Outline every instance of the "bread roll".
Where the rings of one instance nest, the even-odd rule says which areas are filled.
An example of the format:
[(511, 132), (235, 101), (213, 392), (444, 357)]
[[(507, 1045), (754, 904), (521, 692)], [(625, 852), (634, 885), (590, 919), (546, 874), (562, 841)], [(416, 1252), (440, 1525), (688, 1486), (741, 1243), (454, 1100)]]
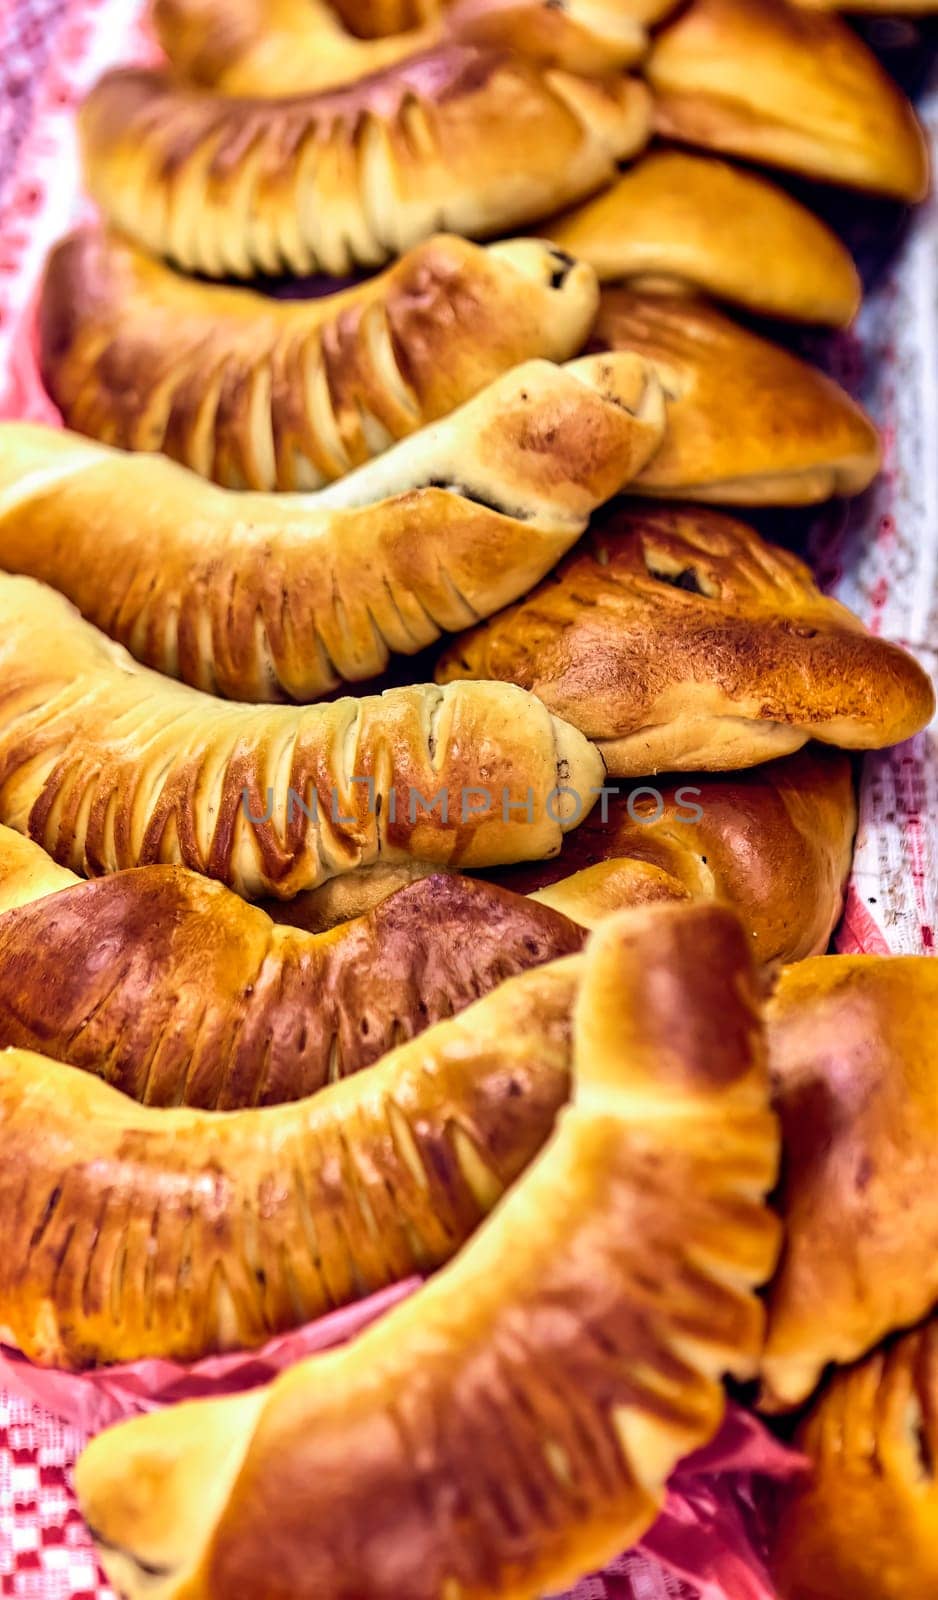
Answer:
[(662, 136), (793, 170), (813, 178), (884, 194), (913, 204), (929, 191), (929, 167), (926, 141), (911, 104), (858, 35), (837, 17), (811, 13), (783, 0), (694, 0), (657, 34), (644, 69), (656, 95), (656, 128)]
[(930, 722), (936, 705), (931, 681), (915, 660), (896, 646), (870, 635), (846, 608), (822, 595), (807, 567), (789, 552), (765, 543), (749, 525), (703, 508), (643, 508), (633, 503), (608, 513), (549, 579), (523, 601), (453, 641), (436, 666), (438, 682), (486, 678), (522, 685), (597, 742), (612, 776), (747, 767), (799, 749), (811, 739), (849, 749), (883, 748), (909, 737)]
[(0, 915), (80, 884), (82, 880), (75, 874), (60, 866), (32, 841), (9, 828), (0, 825)]
[(694, 774), (683, 780), (622, 787), (605, 797), (552, 861), (493, 870), (485, 875), (589, 928), (617, 910), (660, 900), (716, 899), (734, 908), (749, 935), (754, 958), (762, 968), (823, 953), (841, 916), (857, 818), (850, 761), (840, 753), (810, 745), (796, 755), (747, 771), (726, 775)]
[(638, 289), (649, 282), (661, 290), (703, 290), (761, 315), (847, 327), (860, 307), (861, 283), (855, 264), (837, 235), (802, 205), (760, 175), (708, 156), (658, 149), (641, 158), (607, 190), (548, 226), (547, 231), (559, 246), (593, 266), (603, 282), (631, 281)]
[(881, 441), (872, 420), (833, 379), (781, 347), (747, 330), (707, 304), (671, 295), (640, 293), (626, 289), (604, 289), (592, 347), (637, 353), (657, 372), (667, 399), (668, 426), (664, 442), (632, 487), (634, 493), (739, 505), (808, 505), (839, 495), (856, 495), (868, 487), (881, 466)]
[(343, 682), (366, 680), (384, 671), (392, 651), (409, 655), (515, 599), (541, 577), (584, 531), (590, 513), (636, 475), (661, 439), (665, 410), (657, 378), (637, 357), (589, 357), (565, 369), (534, 362), (515, 368), (450, 417), (421, 431), (338, 483), (312, 496), (241, 495), (213, 487), (159, 456), (118, 453), (60, 430), (15, 423), (0, 425), (0, 566), (51, 583), (145, 664), (210, 692), (250, 701), (317, 700)]
[[(516, 972), (578, 950), (585, 931), (560, 913), (492, 885), (452, 875), (415, 882), (332, 934), (315, 934), (278, 926), (222, 886), (179, 867), (154, 865), (50, 892), (37, 871), (38, 903), (24, 903), (27, 887), (20, 882), (20, 906), (0, 916), (0, 1046), (26, 1048), (97, 1074), (122, 1092), (145, 1104), (225, 1110), (294, 1101), (365, 1068), (397, 1044), (460, 1010)], [(39, 848), (0, 828), (42, 860)], [(9, 891), (0, 877), (0, 898)], [(9, 852), (2, 842), (0, 866)]]
[(763, 1369), (765, 1403), (776, 1408), (797, 1406), (812, 1393), (827, 1363), (846, 1364), (865, 1354), (889, 1333), (917, 1322), (938, 1302), (938, 1046), (934, 1025), (938, 1000), (938, 963), (927, 957), (829, 957), (799, 964), (785, 971), (768, 1011), (775, 1095), (783, 1126), (786, 1160), (780, 1203), (786, 1226), (786, 1248), (769, 1296), (769, 1331)]
[(321, 271), (342, 276), (356, 266), (377, 266), (441, 230), (482, 238), (513, 231), (610, 182), (618, 161), (634, 154), (648, 140), (650, 100), (644, 85), (622, 78), (594, 80), (541, 69), (517, 56), (454, 45), (413, 58), (347, 88), (280, 101), (258, 98), (230, 99), (181, 87), (161, 71), (123, 70), (106, 75), (84, 103), (81, 120), (87, 186), (107, 217), (139, 244), (187, 269), (212, 277)]
[[(152, 17), (158, 38), (176, 73), (190, 82), (233, 95), (285, 96), (322, 90), (357, 81), (438, 43), (442, 32), (438, 6), (420, 1), (416, 4), (379, 3), (331, 5), (324, 0), (154, 0)], [(343, 18), (345, 11), (357, 13), (348, 19), (355, 28), (351, 33)]]
[(605, 923), (587, 952), (575, 1019), (575, 1095), (550, 1146), (451, 1266), (347, 1347), (299, 1364), (268, 1389), (141, 1418), (101, 1436), (78, 1463), (77, 1491), (110, 1578), (130, 1598), (334, 1600), (354, 1594), (376, 1600), (524, 1600), (559, 1591), (636, 1540), (655, 1518), (676, 1460), (714, 1434), (723, 1413), (722, 1372), (751, 1373), (761, 1338), (761, 1308), (751, 1289), (771, 1270), (778, 1230), (762, 1198), (775, 1177), (776, 1131), (768, 1106), (752, 971), (743, 934), (725, 910), (699, 907), (636, 913)]
[(442, 691), (428, 684), (302, 710), (225, 704), (139, 667), (125, 651), (84, 622), (58, 594), (30, 580), (0, 576), (0, 821), (33, 838), (61, 863), (92, 877), (139, 864), (178, 863), (223, 881), (245, 895), (287, 897), (357, 866), (409, 858), (466, 866), (498, 865), (518, 855), (556, 852), (564, 830), (589, 811), (602, 778), (602, 760), (585, 739), (520, 691), (481, 684)]
[(938, 1590), (938, 1480), (934, 1469), (938, 1451), (938, 1317), (882, 1348), (860, 1365), (833, 1378), (798, 1431), (796, 1445), (811, 1459), (811, 1479), (797, 1481), (774, 1530), (773, 1572), (781, 1600), (929, 1600)]
[(90, 1074), (23, 1050), (0, 1051), (0, 1197), (6, 1222), (0, 1264), (0, 1339), (38, 1363), (76, 1369), (147, 1357), (193, 1360), (213, 1352), (259, 1346), (270, 1337), (448, 1260), (546, 1141), (570, 1089), (570, 1013), (580, 957), (526, 973), (362, 1071), (291, 1104), (223, 1113), (139, 1105)]
[(400, 439), (455, 410), (507, 370), (535, 356), (562, 362), (581, 349), (596, 315), (597, 293), (593, 271), (539, 242), (518, 240), (486, 248), (441, 235), (417, 247), (395, 266), (356, 288), (315, 300), (282, 300), (185, 278), (134, 249), (117, 235), (86, 228), (61, 243), (49, 258), (40, 307), (40, 355), (43, 380), (67, 425), (104, 442), (131, 450), (160, 451), (231, 489), (312, 490), (344, 474)]

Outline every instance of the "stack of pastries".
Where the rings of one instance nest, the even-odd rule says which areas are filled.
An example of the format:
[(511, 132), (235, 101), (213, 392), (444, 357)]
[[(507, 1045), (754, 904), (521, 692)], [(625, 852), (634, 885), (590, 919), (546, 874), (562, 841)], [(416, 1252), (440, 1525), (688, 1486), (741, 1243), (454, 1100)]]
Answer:
[(827, 955), (843, 907), (857, 818), (852, 757), (914, 737), (935, 714), (934, 688), (917, 661), (821, 592), (806, 564), (746, 520), (753, 507), (811, 507), (867, 490), (882, 464), (878, 431), (854, 398), (786, 344), (778, 325), (847, 328), (862, 299), (858, 270), (840, 238), (764, 168), (913, 205), (929, 190), (927, 148), (913, 108), (834, 5), (801, 0), (154, 0), (163, 67), (109, 72), (80, 113), (86, 183), (101, 216), (51, 252), (38, 311), (41, 373), (66, 427), (0, 426), (0, 1341), (35, 1362), (69, 1369), (260, 1348), (270, 1338), (418, 1273), (424, 1285), (344, 1349), (296, 1365), (271, 1386), (140, 1417), (95, 1439), (77, 1466), (77, 1493), (110, 1579), (135, 1600), (539, 1600), (610, 1561), (653, 1523), (674, 1466), (719, 1430), (728, 1379), (799, 1442), (810, 1463), (772, 1523), (779, 1600), (926, 1600), (938, 1584), (938, 968), (928, 960)]

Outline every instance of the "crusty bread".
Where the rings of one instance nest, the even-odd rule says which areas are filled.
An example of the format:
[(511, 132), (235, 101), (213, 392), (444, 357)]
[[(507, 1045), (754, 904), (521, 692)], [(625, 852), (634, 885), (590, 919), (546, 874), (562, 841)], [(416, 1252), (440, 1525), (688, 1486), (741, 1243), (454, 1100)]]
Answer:
[(81, 115), (87, 185), (107, 217), (144, 248), (211, 277), (288, 271), (345, 274), (355, 265), (377, 266), (442, 229), (481, 239), (519, 228), (599, 188), (614, 177), (617, 162), (642, 148), (650, 132), (650, 98), (644, 85), (620, 76), (597, 80), (546, 70), (510, 54), (454, 45), (413, 58), (351, 87), (286, 100), (232, 99), (181, 87), (161, 71), (119, 71), (108, 74), (90, 94)]
[(383, 901), (375, 910), (328, 935), (282, 927), (219, 884), (172, 865), (140, 868), (60, 889), (48, 881), (51, 871), (70, 879), (32, 843), (0, 827), (0, 904), (11, 894), (3, 871), (12, 840), (39, 859), (29, 882), (13, 862), (17, 907), (0, 915), (0, 1047), (27, 1048), (94, 1073), (143, 1104), (225, 1110), (296, 1100), (368, 1066), (392, 1047), (462, 1009), (514, 973), (579, 950), (585, 931), (560, 913), (493, 885), (456, 876), (427, 877)]
[(631, 281), (638, 288), (649, 283), (660, 289), (702, 290), (754, 312), (797, 321), (847, 326), (860, 307), (861, 283), (854, 261), (836, 234), (806, 208), (764, 177), (708, 155), (657, 149), (641, 158), (606, 191), (547, 226), (547, 231), (560, 247), (593, 266), (603, 282)]
[(511, 979), (456, 1018), (445, 1020), (355, 1075), (290, 1104), (224, 1113), (139, 1105), (92, 1075), (23, 1050), (0, 1051), (0, 1199), (6, 1224), (0, 1263), (0, 1339), (40, 1363), (76, 1369), (152, 1356), (192, 1360), (214, 1351), (258, 1346), (272, 1336), (449, 1259), (543, 1145), (570, 1090), (570, 1013), (581, 957), (575, 956)]
[(486, 248), (441, 235), (417, 247), (392, 268), (356, 288), (314, 300), (285, 300), (187, 279), (112, 235), (88, 227), (57, 246), (46, 271), (39, 310), (42, 379), (68, 425), (103, 442), (138, 451), (158, 450), (231, 489), (312, 490), (348, 472), (399, 439), (458, 408), (505, 371), (533, 357), (564, 361), (583, 347), (596, 314), (598, 294), (592, 269), (536, 241), (518, 240)]
[(797, 754), (748, 771), (716, 776), (699, 772), (682, 781), (669, 780), (646, 787), (625, 785), (605, 797), (552, 861), (499, 869), (485, 875), (589, 927), (624, 908), (665, 899), (716, 899), (734, 908), (750, 937), (754, 958), (762, 968), (824, 953), (841, 914), (857, 818), (850, 760), (840, 753), (812, 745)]
[(549, 579), (523, 601), (452, 642), (437, 663), (438, 682), (486, 678), (523, 685), (598, 743), (611, 775), (630, 777), (658, 771), (732, 770), (798, 750), (810, 739), (853, 749), (882, 748), (907, 738), (929, 723), (936, 704), (929, 677), (909, 654), (869, 633), (847, 609), (822, 595), (807, 567), (790, 553), (765, 542), (747, 524), (702, 508), (645, 508), (633, 504), (610, 511)]
[(795, 1407), (811, 1394), (827, 1364), (856, 1361), (888, 1334), (919, 1321), (938, 1301), (938, 962), (926, 957), (827, 957), (789, 967), (783, 975), (768, 1010), (771, 1064), (787, 1154), (780, 1204), (786, 1227), (786, 1248), (769, 1296), (769, 1330), (763, 1365), (764, 1398), (771, 1407)]
[(288, 96), (350, 84), (436, 44), (442, 35), (438, 6), (429, 2), (397, 4), (397, 0), (368, 0), (368, 5), (331, 4), (324, 0), (154, 0), (151, 11), (156, 34), (176, 73), (188, 81), (232, 95)]
[(811, 1478), (797, 1480), (773, 1528), (773, 1573), (781, 1600), (932, 1600), (938, 1587), (938, 1317), (882, 1348), (860, 1365), (833, 1378), (798, 1431), (796, 1444), (811, 1462)]
[(590, 513), (636, 475), (661, 439), (665, 412), (658, 379), (637, 357), (600, 355), (561, 368), (535, 361), (512, 370), (451, 416), (422, 430), (331, 487), (311, 496), (243, 495), (214, 487), (160, 456), (120, 453), (60, 430), (15, 423), (0, 426), (0, 567), (51, 583), (144, 663), (202, 689), (249, 701), (316, 700), (345, 681), (364, 681), (382, 672), (392, 651), (409, 655), (514, 599), (542, 577), (584, 530)]
[(761, 1338), (761, 1308), (751, 1289), (771, 1270), (778, 1229), (762, 1198), (774, 1181), (778, 1136), (769, 1110), (753, 977), (744, 937), (729, 913), (710, 906), (631, 913), (604, 925), (586, 953), (575, 1018), (575, 1095), (552, 1143), (453, 1264), (347, 1347), (297, 1365), (267, 1390), (138, 1419), (100, 1437), (79, 1461), (78, 1494), (111, 1580), (130, 1600), (230, 1600), (234, 1596), (326, 1600), (354, 1595), (376, 1600), (524, 1600), (559, 1591), (636, 1540), (655, 1518), (677, 1459), (715, 1433), (724, 1409), (721, 1373), (750, 1374)]
[(853, 399), (829, 376), (781, 347), (744, 328), (711, 306), (685, 297), (605, 288), (592, 347), (638, 353), (658, 373), (668, 401), (668, 429), (662, 446), (632, 487), (635, 493), (737, 505), (804, 505), (863, 492), (874, 478), (881, 464), (881, 442), (873, 422)]
[(644, 69), (656, 95), (656, 127), (663, 136), (794, 170), (808, 176), (917, 202), (926, 195), (930, 179), (926, 141), (912, 106), (858, 35), (838, 18), (804, 10), (783, 0), (693, 0), (657, 35)]
[(0, 577), (0, 822), (31, 836), (62, 864), (95, 877), (128, 866), (175, 862), (224, 881), (249, 897), (270, 894), (285, 898), (356, 866), (411, 857), (444, 865), (485, 866), (559, 849), (563, 830), (589, 810), (602, 777), (602, 759), (586, 740), (523, 692), (483, 683), (442, 691), (427, 684), (305, 709), (225, 704), (138, 666), (124, 650), (83, 621), (58, 594), (28, 579)]
[(0, 916), (21, 906), (29, 905), (48, 896), (80, 884), (82, 880), (75, 874), (55, 862), (47, 853), (26, 837), (7, 827), (0, 825)]

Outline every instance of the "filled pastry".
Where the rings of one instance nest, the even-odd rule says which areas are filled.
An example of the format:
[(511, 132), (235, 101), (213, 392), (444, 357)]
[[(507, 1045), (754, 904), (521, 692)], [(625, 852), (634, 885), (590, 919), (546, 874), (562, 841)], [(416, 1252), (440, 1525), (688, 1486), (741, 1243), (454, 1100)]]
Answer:
[(210, 277), (320, 271), (340, 275), (357, 266), (378, 266), (441, 230), (484, 239), (531, 223), (612, 181), (618, 162), (636, 153), (649, 139), (651, 100), (643, 84), (618, 75), (596, 80), (540, 68), (520, 56), (455, 44), (421, 55), (346, 88), (287, 100), (231, 99), (181, 86), (162, 71), (126, 70), (109, 73), (91, 93), (80, 116), (88, 188), (108, 219), (142, 247)]
[[(461, 1010), (511, 975), (580, 949), (585, 931), (561, 913), (494, 885), (457, 876), (433, 876), (405, 888), (330, 935), (275, 926), (266, 915), (219, 884), (176, 866), (145, 867), (50, 891), (41, 866), (35, 872), (38, 900), (28, 903), (26, 885), (18, 884), (18, 907), (0, 914), (0, 1046), (26, 1048), (97, 1074), (132, 1098), (147, 1104), (227, 1110), (297, 1100), (368, 1066), (397, 1044)], [(40, 848), (0, 828), (0, 905), (8, 892), (3, 878), (10, 838), (42, 859)]]
[(657, 372), (667, 399), (668, 428), (662, 445), (632, 487), (632, 492), (730, 505), (804, 505), (863, 492), (879, 470), (882, 453), (878, 431), (861, 407), (825, 373), (702, 302), (682, 297), (606, 288), (603, 292), (592, 348), (637, 353)]
[(91, 1074), (21, 1049), (0, 1051), (0, 1201), (6, 1222), (0, 1265), (0, 1339), (38, 1363), (77, 1369), (153, 1356), (190, 1360), (215, 1352), (260, 1346), (273, 1336), (448, 1260), (547, 1140), (570, 1088), (570, 1013), (582, 958), (574, 956), (512, 978), (458, 1016), (438, 1024), (366, 1069), (293, 1103), (224, 1112), (140, 1105)]
[(203, 690), (247, 701), (317, 700), (344, 682), (367, 680), (383, 671), (392, 652), (409, 655), (491, 613), (528, 590), (582, 534), (591, 512), (636, 476), (663, 437), (664, 405), (658, 379), (644, 361), (632, 355), (596, 355), (562, 368), (536, 361), (511, 370), (453, 415), (427, 427), (329, 488), (308, 496), (250, 495), (221, 490), (159, 456), (117, 452), (61, 430), (14, 423), (0, 426), (0, 567), (50, 583), (146, 664)]
[(766, 177), (708, 155), (658, 148), (637, 160), (610, 188), (545, 228), (557, 245), (594, 267), (602, 283), (630, 282), (639, 288), (649, 283), (660, 290), (703, 291), (756, 313), (798, 321), (846, 327), (860, 308), (861, 288), (859, 273), (846, 247), (828, 226)]
[(768, 1009), (774, 1094), (782, 1123), (786, 1157), (780, 1204), (786, 1227), (785, 1250), (769, 1295), (769, 1327), (763, 1366), (764, 1400), (772, 1407), (795, 1407), (810, 1396), (828, 1363), (847, 1364), (864, 1355), (887, 1335), (922, 1319), (938, 1301), (938, 1043), (934, 1027), (938, 1001), (938, 963), (929, 957), (826, 957), (792, 966), (784, 973)]
[(926, 141), (913, 107), (855, 31), (837, 17), (812, 12), (782, 0), (693, 0), (658, 32), (644, 69), (656, 96), (656, 128), (664, 137), (792, 170), (816, 179), (880, 193), (911, 203), (923, 200), (930, 182)]
[(705, 508), (644, 508), (633, 503), (609, 511), (549, 578), (524, 600), (450, 643), (437, 664), (438, 682), (488, 678), (523, 686), (597, 742), (611, 775), (636, 778), (657, 771), (722, 770), (749, 766), (798, 749), (812, 739), (850, 749), (881, 748), (901, 741), (923, 728), (934, 714), (935, 696), (929, 677), (910, 654), (868, 632), (846, 608), (820, 593), (808, 568), (791, 553), (763, 541), (749, 525)]
[(582, 735), (549, 713), (536, 698), (505, 685), (416, 686), (309, 708), (257, 707), (221, 702), (137, 665), (125, 651), (88, 624), (55, 592), (28, 579), (0, 578), (0, 822), (31, 836), (62, 864), (92, 877), (137, 864), (178, 863), (223, 881), (248, 897), (269, 894), (285, 898), (358, 866), (409, 859), (478, 868), (558, 850), (564, 831), (589, 812), (603, 779), (602, 758)]
[(832, 1377), (797, 1432), (796, 1443), (812, 1464), (810, 1478), (797, 1481), (774, 1529), (772, 1569), (781, 1600), (930, 1600), (938, 1588), (938, 1316), (915, 1330), (892, 1340), (859, 1365)]
[(574, 1096), (549, 1146), (450, 1267), (343, 1350), (300, 1363), (268, 1389), (137, 1420), (100, 1437), (81, 1458), (76, 1477), (79, 1498), (111, 1580), (126, 1596), (335, 1600), (355, 1594), (377, 1600), (509, 1599), (556, 1593), (636, 1540), (655, 1518), (676, 1461), (713, 1435), (724, 1411), (723, 1373), (749, 1376), (758, 1357), (763, 1313), (753, 1290), (770, 1272), (777, 1244), (777, 1226), (763, 1199), (777, 1172), (777, 1132), (769, 1107), (753, 971), (742, 930), (722, 908), (696, 907), (631, 913), (603, 924), (586, 953), (574, 1021)]
[(352, 289), (313, 300), (287, 300), (189, 279), (141, 253), (119, 236), (86, 228), (63, 241), (51, 255), (44, 280), (39, 319), (41, 373), (68, 427), (129, 450), (160, 451), (232, 489), (311, 490), (341, 476), (407, 435), (455, 410), (507, 370), (533, 357), (565, 361), (583, 347), (598, 308), (593, 270), (538, 242), (520, 239), (484, 248), (453, 236), (438, 236), (417, 247), (387, 271)]

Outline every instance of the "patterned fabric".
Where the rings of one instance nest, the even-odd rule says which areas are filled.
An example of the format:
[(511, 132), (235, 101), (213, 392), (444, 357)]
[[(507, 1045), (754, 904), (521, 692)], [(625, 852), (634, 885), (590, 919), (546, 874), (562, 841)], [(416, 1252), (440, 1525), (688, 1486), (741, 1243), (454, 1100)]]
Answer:
[[(866, 306), (859, 327), (864, 358), (857, 368), (855, 343), (842, 346), (855, 386), (886, 431), (888, 467), (875, 491), (837, 526), (820, 523), (812, 552), (826, 583), (873, 627), (909, 646), (934, 671), (938, 636), (938, 377), (938, 213), (933, 205), (918, 221), (913, 237)], [(150, 53), (139, 26), (139, 0), (0, 0), (0, 413), (55, 420), (36, 375), (29, 329), (38, 276), (46, 250), (73, 220), (80, 207), (73, 110), (104, 67)], [(866, 760), (858, 854), (840, 945), (870, 951), (934, 951), (938, 927), (938, 737), (934, 730), (898, 750)], [(31, 1402), (0, 1392), (0, 1600), (115, 1600), (98, 1570), (70, 1490), (69, 1473), (83, 1436)], [(711, 1525), (713, 1566), (694, 1591), (645, 1553), (630, 1553), (601, 1576), (580, 1583), (572, 1600), (694, 1600), (769, 1600), (763, 1574), (740, 1560), (744, 1529), (729, 1526), (724, 1505), (708, 1490), (695, 1499), (696, 1528)], [(929, 108), (930, 127), (938, 135), (937, 100)]]

